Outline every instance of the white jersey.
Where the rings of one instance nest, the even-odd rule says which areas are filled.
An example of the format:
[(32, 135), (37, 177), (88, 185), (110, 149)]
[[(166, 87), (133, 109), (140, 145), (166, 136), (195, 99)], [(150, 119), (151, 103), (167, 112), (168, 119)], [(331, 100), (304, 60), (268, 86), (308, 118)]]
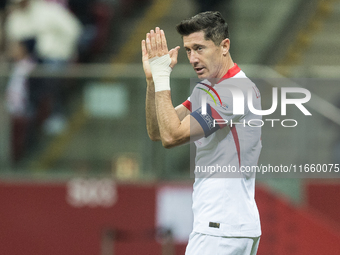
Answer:
[[(183, 103), (186, 107), (191, 106), (192, 111), (191, 115), (199, 122), (205, 133), (205, 137), (195, 141), (196, 148), (195, 169), (195, 179), (193, 197), (193, 204), (194, 222), (193, 231), (210, 235), (234, 237), (257, 237), (261, 235), (259, 213), (254, 199), (255, 183), (255, 176), (250, 173), (241, 172), (247, 166), (256, 166), (261, 150), (261, 128), (253, 126), (261, 124), (261, 116), (255, 115), (248, 108), (248, 92), (249, 90), (254, 108), (260, 110), (261, 106), (260, 94), (256, 86), (244, 73), (239, 67), (235, 64), (221, 80), (220, 82), (211, 87), (207, 80), (201, 82), (196, 85), (188, 101)], [(230, 88), (236, 88), (238, 92), (242, 91), (244, 97), (243, 114), (234, 114), (233, 97)], [(206, 115), (202, 113), (201, 101), (206, 95), (208, 90)], [(227, 171), (235, 171), (230, 175)], [(251, 119), (251, 126), (247, 125)]]

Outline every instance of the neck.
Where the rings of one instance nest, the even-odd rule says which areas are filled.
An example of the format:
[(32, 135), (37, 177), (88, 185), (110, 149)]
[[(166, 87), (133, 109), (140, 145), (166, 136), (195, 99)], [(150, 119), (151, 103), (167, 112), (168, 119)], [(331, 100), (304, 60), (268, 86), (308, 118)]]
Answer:
[(234, 66), (234, 63), (229, 53), (228, 54), (226, 57), (226, 62), (223, 69), (222, 73), (220, 74), (218, 78), (221, 79), (228, 71), (230, 69)]
[(228, 70), (234, 66), (234, 63), (229, 53), (227, 55), (224, 63), (223, 66), (220, 71), (216, 78), (210, 79), (208, 79), (212, 86), (214, 86), (228, 71)]

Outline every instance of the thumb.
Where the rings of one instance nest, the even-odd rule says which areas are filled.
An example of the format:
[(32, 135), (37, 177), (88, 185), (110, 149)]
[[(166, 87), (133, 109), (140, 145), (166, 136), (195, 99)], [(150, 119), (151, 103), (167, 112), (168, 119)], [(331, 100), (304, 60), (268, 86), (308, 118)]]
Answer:
[(180, 46), (178, 46), (174, 48), (169, 51), (170, 59), (171, 57), (171, 62), (170, 67), (173, 68), (177, 63), (178, 51), (179, 53)]
[(169, 51), (170, 57), (173, 58), (173, 57), (177, 59), (179, 48), (180, 50), (180, 46), (178, 46), (174, 48)]

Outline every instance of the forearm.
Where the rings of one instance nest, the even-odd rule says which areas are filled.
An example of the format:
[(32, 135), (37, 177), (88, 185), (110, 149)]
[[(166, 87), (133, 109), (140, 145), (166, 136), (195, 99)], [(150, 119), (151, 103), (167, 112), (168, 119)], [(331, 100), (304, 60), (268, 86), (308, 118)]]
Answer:
[(165, 91), (155, 92), (155, 99), (157, 116), (158, 122), (159, 132), (162, 143), (164, 147), (169, 148), (188, 142), (189, 137), (186, 133), (191, 131), (183, 132), (183, 128), (180, 120), (175, 109), (174, 108), (172, 103), (170, 89)]
[(145, 109), (146, 111), (146, 121), (147, 131), (149, 136), (151, 140), (156, 141), (160, 140), (160, 135), (156, 111), (155, 96), (155, 92), (154, 83), (152, 79), (151, 80), (147, 80), (147, 84), (146, 103)]

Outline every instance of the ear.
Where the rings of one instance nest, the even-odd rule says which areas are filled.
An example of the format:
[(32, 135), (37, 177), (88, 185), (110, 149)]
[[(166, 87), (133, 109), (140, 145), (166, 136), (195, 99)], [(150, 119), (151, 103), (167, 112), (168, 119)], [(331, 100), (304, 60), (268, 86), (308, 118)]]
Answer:
[(221, 43), (221, 44), (223, 56), (226, 56), (228, 54), (230, 47), (230, 40), (228, 38), (224, 39)]

